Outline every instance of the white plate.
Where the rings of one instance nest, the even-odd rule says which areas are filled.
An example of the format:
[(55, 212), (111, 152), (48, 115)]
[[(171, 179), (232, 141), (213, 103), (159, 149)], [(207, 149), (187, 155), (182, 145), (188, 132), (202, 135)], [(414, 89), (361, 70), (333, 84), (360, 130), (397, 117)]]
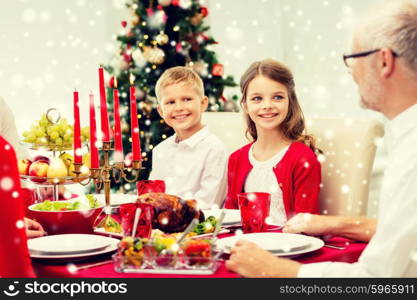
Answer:
[[(240, 210), (236, 209), (223, 209), (225, 212), (225, 216), (223, 220), (223, 225), (229, 225), (239, 223), (241, 222), (241, 217)], [(203, 212), (206, 219), (210, 216), (214, 216), (217, 220), (219, 218), (221, 213), (221, 209), (209, 209), (207, 210), (203, 210)]]
[[(110, 206), (113, 207), (118, 207), (123, 204), (132, 203), (136, 201), (138, 197), (136, 196), (138, 195), (130, 194), (111, 194), (110, 197)], [(94, 195), (98, 200), (99, 202), (104, 203), (105, 203), (105, 195), (103, 194), (94, 194)]]
[(28, 241), (28, 248), (32, 253), (41, 254), (54, 255), (77, 254), (102, 250), (107, 247), (111, 244), (112, 240), (102, 236), (97, 235), (85, 234), (60, 234), (56, 235), (53, 235), (30, 239)]
[(314, 251), (319, 249), (324, 246), (324, 242), (318, 238), (297, 234), (266, 232), (261, 233), (252, 233), (232, 236), (220, 239), (217, 242), (217, 246), (225, 252), (229, 253), (231, 248), (234, 246), (237, 240), (247, 240), (252, 242), (264, 249), (272, 252), (278, 256), (291, 256)]
[(111, 242), (109, 246), (101, 250), (96, 251), (77, 254), (54, 255), (51, 255), (39, 253), (33, 254), (32, 252), (30, 255), (31, 258), (34, 259), (49, 261), (56, 262), (66, 262), (84, 260), (94, 256), (106, 254), (114, 252), (117, 250), (119, 241), (118, 239), (108, 238), (109, 237), (106, 238), (111, 240)]

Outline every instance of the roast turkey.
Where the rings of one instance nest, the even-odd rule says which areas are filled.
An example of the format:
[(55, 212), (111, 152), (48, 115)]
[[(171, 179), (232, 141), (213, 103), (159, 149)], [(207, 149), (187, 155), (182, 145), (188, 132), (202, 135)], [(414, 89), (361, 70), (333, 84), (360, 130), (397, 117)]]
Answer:
[(202, 211), (198, 209), (196, 200), (184, 200), (179, 197), (163, 193), (147, 193), (139, 196), (137, 201), (139, 202), (151, 204), (154, 208), (153, 229), (159, 229), (164, 232), (171, 233), (184, 231), (186, 228), (194, 218), (198, 219), (200, 222), (204, 221), (204, 215)]

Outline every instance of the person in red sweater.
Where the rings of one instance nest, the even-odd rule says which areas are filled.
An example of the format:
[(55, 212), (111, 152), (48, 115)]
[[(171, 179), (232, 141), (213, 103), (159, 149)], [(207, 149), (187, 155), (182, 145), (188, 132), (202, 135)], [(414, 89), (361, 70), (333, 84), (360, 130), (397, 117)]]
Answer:
[(27, 236), (32, 237), (43, 235), (43, 229), (37, 222), (24, 218), (24, 205), (22, 197), (20, 181), (17, 168), (17, 161), (15, 152), (12, 146), (0, 135), (0, 205), (2, 214), (1, 218), (0, 235), (0, 277), (35, 277), (32, 267), (27, 245)]
[(232, 153), (228, 162), (228, 190), (225, 202), (225, 208), (238, 209), (237, 195), (242, 192), (266, 192), (271, 194), (270, 213), (268, 223), (282, 225), (295, 214), (303, 212), (314, 213), (319, 213), (319, 205), (318, 198), (321, 180), (321, 167), (315, 153), (320, 151), (315, 148), (314, 137), (305, 133), (305, 124), (302, 111), (297, 99), (293, 76), (290, 70), (280, 62), (269, 59), (253, 63), (243, 75), (240, 82), (242, 97), (241, 104), (245, 113), (247, 125), (247, 133), (254, 141)]

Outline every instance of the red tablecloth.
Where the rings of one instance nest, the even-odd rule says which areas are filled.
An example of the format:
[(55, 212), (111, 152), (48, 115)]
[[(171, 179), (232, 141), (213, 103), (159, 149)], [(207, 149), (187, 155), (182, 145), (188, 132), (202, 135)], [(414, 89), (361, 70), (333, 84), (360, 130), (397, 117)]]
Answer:
[[(238, 274), (231, 272), (226, 269), (224, 261), (221, 261), (220, 265), (214, 275), (178, 275), (157, 274), (119, 273), (114, 270), (113, 263), (110, 263), (74, 272), (74, 264), (53, 264), (34, 260), (33, 264), (38, 277), (60, 278), (63, 277), (88, 278), (119, 278), (142, 277), (152, 278), (163, 277), (180, 277), (184, 278), (191, 277), (231, 278), (239, 277)], [(341, 262), (345, 262), (349, 263), (356, 262), (361, 253), (367, 245), (366, 243), (353, 242), (340, 238), (334, 238), (327, 242), (332, 245), (343, 246), (347, 247), (343, 250), (335, 249), (324, 247), (316, 251), (300, 255), (292, 258), (302, 263), (308, 263), (328, 261)], [(110, 255), (94, 258), (82, 263), (73, 263), (79, 266), (84, 265), (111, 259)]]

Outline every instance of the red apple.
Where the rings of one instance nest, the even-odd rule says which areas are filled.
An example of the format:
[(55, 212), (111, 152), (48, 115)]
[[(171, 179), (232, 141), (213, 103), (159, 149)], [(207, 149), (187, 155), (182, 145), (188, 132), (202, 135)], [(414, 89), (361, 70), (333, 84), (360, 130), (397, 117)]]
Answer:
[(21, 159), (23, 160), (18, 160), (18, 170), (19, 174), (26, 175), (30, 174), (29, 173), (29, 168), (32, 163), (33, 162), (29, 159)]
[(49, 160), (50, 161), (48, 157), (41, 155), (37, 155), (39, 156), (35, 156), (33, 159), (33, 162), (38, 161), (40, 160), (45, 161), (49, 164)]
[(32, 179), (32, 181), (37, 182), (43, 182), (46, 180), (48, 168), (49, 166), (48, 162), (44, 160), (37, 160), (39, 161), (35, 161), (30, 165), (29, 170), (29, 176), (44, 177), (46, 178), (44, 179), (40, 178), (34, 179)]

